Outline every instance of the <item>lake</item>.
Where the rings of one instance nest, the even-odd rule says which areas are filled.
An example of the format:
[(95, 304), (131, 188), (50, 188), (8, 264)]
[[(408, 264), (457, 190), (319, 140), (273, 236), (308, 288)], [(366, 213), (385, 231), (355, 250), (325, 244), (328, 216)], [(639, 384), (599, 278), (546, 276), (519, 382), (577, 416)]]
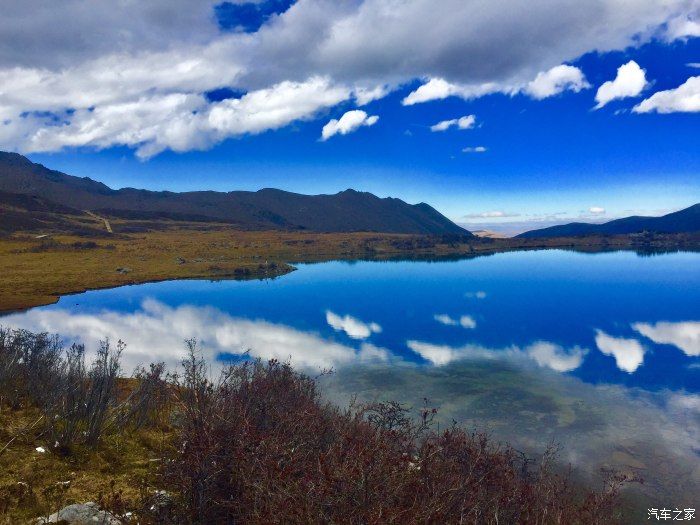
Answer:
[(506, 253), (445, 262), (334, 262), (298, 265), (297, 271), (277, 279), (261, 281), (171, 281), (96, 291), (61, 298), (56, 304), (0, 318), (2, 325), (59, 333), (68, 341), (80, 341), (93, 350), (100, 339), (123, 340), (128, 344), (123, 359), (125, 372), (152, 361), (164, 361), (175, 368), (184, 352), (183, 340), (196, 337), (205, 356), (214, 364), (254, 357), (286, 359), (311, 373), (332, 368), (335, 373), (320, 380), (327, 397), (345, 404), (356, 394), (360, 400), (393, 399), (416, 407), (426, 403), (439, 408), (441, 425), (454, 421), (487, 431), (525, 451), (534, 453), (553, 441), (561, 445), (561, 459), (575, 468), (576, 474), (594, 481), (601, 466), (639, 474), (646, 482), (631, 491), (641, 507), (697, 507), (700, 491), (700, 253), (677, 253), (641, 256), (633, 252), (583, 253), (549, 250)]

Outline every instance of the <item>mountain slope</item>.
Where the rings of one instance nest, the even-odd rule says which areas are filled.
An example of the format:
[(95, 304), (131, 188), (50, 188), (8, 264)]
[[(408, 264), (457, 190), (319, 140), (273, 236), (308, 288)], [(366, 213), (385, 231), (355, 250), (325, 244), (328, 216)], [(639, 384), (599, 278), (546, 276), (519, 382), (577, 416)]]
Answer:
[(523, 238), (531, 238), (577, 236), (598, 234), (607, 235), (628, 234), (646, 231), (660, 233), (682, 233), (700, 231), (700, 203), (685, 209), (659, 217), (632, 216), (607, 222), (602, 224), (578, 223), (573, 223), (524, 232), (516, 237)]
[(64, 206), (43, 198), (25, 194), (19, 194), (0, 191), (0, 235), (8, 234), (17, 231), (51, 231), (62, 230), (80, 234), (87, 233), (94, 235), (102, 233), (101, 229), (92, 227), (90, 221), (86, 221), (84, 212)]
[(439, 234), (452, 233), (468, 235), (467, 231), (455, 224), (425, 203), (410, 205), (399, 199), (377, 197), (369, 193), (347, 190), (334, 195), (304, 195), (273, 189), (264, 189), (256, 192), (236, 191), (226, 193), (210, 191), (184, 192), (158, 192), (128, 188), (114, 190), (92, 179), (70, 176), (31, 162), (20, 154), (0, 152), (0, 191), (37, 196), (67, 207), (132, 218), (152, 218), (156, 217), (187, 220), (202, 220), (227, 222), (248, 230), (273, 229), (293, 229), (323, 232), (373, 231), (387, 233)]

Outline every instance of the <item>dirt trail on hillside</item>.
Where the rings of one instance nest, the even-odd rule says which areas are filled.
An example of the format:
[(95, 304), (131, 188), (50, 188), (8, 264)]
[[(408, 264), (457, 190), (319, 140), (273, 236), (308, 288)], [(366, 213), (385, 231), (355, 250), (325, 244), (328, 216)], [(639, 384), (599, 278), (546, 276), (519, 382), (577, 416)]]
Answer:
[(103, 221), (106, 229), (108, 233), (113, 233), (113, 231), (109, 222), (107, 218), (101, 217), (90, 211), (86, 210), (85, 209), (85, 213), (98, 220), (99, 220)]

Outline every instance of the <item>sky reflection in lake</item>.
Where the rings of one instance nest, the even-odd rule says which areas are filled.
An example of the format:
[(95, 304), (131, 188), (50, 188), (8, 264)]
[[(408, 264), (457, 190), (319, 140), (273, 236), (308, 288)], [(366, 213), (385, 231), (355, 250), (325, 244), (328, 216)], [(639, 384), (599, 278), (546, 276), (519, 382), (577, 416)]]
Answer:
[(220, 362), (249, 356), (282, 359), (311, 370), (333, 367), (338, 373), (326, 383), (330, 396), (396, 399), (413, 404), (428, 396), (445, 417), (489, 427), (499, 436), (526, 448), (539, 449), (548, 438), (562, 441), (567, 459), (578, 465), (586, 458), (588, 472), (601, 465), (616, 465), (646, 473), (655, 494), (690, 494), (699, 487), (700, 469), (697, 446), (700, 433), (700, 254), (681, 253), (642, 257), (630, 252), (588, 254), (560, 251), (510, 253), (451, 262), (337, 262), (300, 266), (298, 272), (270, 281), (225, 282), (185, 281), (147, 284), (64, 297), (57, 304), (0, 318), (0, 324), (57, 333), (95, 348), (100, 338), (123, 339), (128, 345), (124, 358), (125, 370), (160, 359), (175, 367), (182, 356), (184, 339), (197, 338), (205, 355)]
[(253, 356), (291, 358), (301, 366), (320, 367), (345, 365), (357, 359), (397, 360), (439, 366), (461, 359), (508, 359), (574, 375), (589, 383), (613, 383), (653, 390), (667, 388), (700, 391), (700, 254), (678, 253), (643, 258), (631, 252), (588, 254), (560, 251), (506, 253), (455, 262), (337, 262), (300, 266), (298, 271), (276, 280), (239, 282), (182, 281), (146, 284), (64, 297), (57, 304), (6, 317), (2, 323), (57, 332), (92, 344), (101, 337), (121, 338), (128, 343), (134, 360), (178, 359), (178, 342), (194, 336), (215, 355), (237, 355), (247, 351)]

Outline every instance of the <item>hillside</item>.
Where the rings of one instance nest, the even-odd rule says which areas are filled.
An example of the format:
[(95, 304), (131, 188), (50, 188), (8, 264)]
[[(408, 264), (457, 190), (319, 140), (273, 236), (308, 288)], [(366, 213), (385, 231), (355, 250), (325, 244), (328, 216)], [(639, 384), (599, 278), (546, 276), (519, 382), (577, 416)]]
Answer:
[(349, 189), (334, 195), (303, 195), (275, 189), (263, 189), (255, 192), (241, 191), (224, 192), (204, 191), (179, 193), (163, 191), (159, 192), (129, 188), (116, 190), (89, 178), (80, 178), (49, 169), (15, 153), (0, 152), (0, 192), (29, 195), (47, 199), (61, 206), (119, 217), (134, 219), (164, 218), (177, 220), (226, 222), (245, 230), (303, 230), (317, 232), (366, 232), (432, 234), (454, 233), (468, 235), (466, 231), (425, 203), (412, 205), (396, 198), (380, 198), (372, 194)]
[(647, 231), (657, 233), (687, 233), (700, 231), (700, 203), (685, 209), (659, 217), (633, 216), (614, 220), (601, 224), (579, 223), (573, 223), (524, 232), (516, 237), (523, 238), (565, 237), (591, 235), (616, 235), (636, 233)]

